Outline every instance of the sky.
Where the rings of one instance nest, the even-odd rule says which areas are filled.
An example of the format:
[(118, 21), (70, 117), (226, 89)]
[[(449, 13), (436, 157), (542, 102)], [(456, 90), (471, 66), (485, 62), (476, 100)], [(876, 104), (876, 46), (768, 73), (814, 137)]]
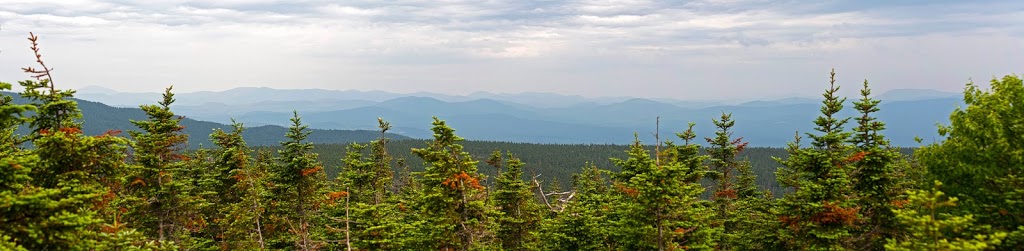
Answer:
[(178, 92), (216, 91), (239, 87), (267, 87), (292, 89), (377, 90), (407, 93), (422, 91), (461, 95), (479, 91), (503, 93), (544, 92), (590, 96), (624, 96), (702, 100), (726, 100), (818, 95), (827, 87), (830, 68), (836, 68), (838, 82), (849, 96), (867, 79), (876, 91), (911, 88), (959, 92), (970, 79), (983, 84), (995, 76), (1024, 73), (1024, 1), (763, 1), (759, 0), (631, 1), (590, 0), (572, 1), (527, 0), (507, 1), (413, 0), (381, 1), (253, 0), (192, 1), (178, 0), (0, 0), (0, 81), (13, 82), (29, 78), (19, 70), (34, 63), (26, 38), (31, 31), (38, 35), (44, 61), (54, 69), (54, 80), (60, 88), (99, 86), (125, 92), (158, 92), (173, 84)]

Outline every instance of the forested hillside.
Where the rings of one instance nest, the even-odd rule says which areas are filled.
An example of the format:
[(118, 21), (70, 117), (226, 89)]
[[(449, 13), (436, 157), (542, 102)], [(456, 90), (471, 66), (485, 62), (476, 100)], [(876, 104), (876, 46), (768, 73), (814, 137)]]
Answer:
[[(185, 121), (171, 110), (176, 98), (169, 87), (153, 104), (139, 107), (145, 115), (131, 122), (133, 129), (92, 134), (82, 130), (98, 120), (82, 120), (88, 104), (73, 100), (74, 92), (58, 88), (40, 54), (35, 35), (30, 38), (39, 68), (23, 68), (34, 80), (21, 81), (23, 104), (0, 92), (0, 250), (1024, 250), (1024, 143), (1024, 82), (1017, 74), (992, 79), (988, 89), (967, 83), (963, 98), (965, 106), (950, 113), (950, 124), (936, 128), (942, 140), (915, 148), (911, 159), (882, 133), (887, 124), (876, 116), (884, 100), (874, 100), (868, 81), (854, 86), (861, 90), (849, 107), (832, 72), (814, 119), (800, 122), (813, 125), (814, 131), (796, 133), (785, 149), (753, 149), (735, 130), (740, 120), (726, 111), (705, 119), (713, 121), (712, 133), (697, 133), (694, 123), (673, 132), (656, 131), (657, 142), (634, 141), (631, 145), (544, 145), (465, 141), (451, 125), (436, 117), (431, 120), (431, 140), (393, 140), (391, 123), (378, 117), (376, 138), (365, 144), (314, 145), (313, 135), (298, 112), (291, 114), (290, 126), (280, 134), (285, 138), (273, 149), (254, 147), (243, 124), (191, 134)], [(208, 138), (212, 143), (194, 151), (187, 149), (191, 138)], [(770, 169), (779, 187), (763, 187)], [(0, 90), (12, 90), (12, 84), (0, 82)], [(571, 182), (555, 181), (572, 173)], [(535, 179), (536, 173), (556, 179)]]
[[(288, 125), (288, 118), (295, 107), (302, 107), (304, 121), (313, 129), (373, 129), (376, 117), (388, 118), (393, 124), (392, 133), (423, 139), (432, 137), (429, 124), (421, 123), (436, 116), (444, 118), (467, 138), (474, 140), (569, 144), (627, 144), (633, 140), (632, 132), (640, 132), (640, 140), (652, 142), (656, 116), (661, 118), (661, 128), (678, 130), (691, 122), (697, 123), (696, 132), (703, 135), (714, 132), (710, 118), (726, 111), (734, 114), (737, 124), (734, 130), (750, 141), (752, 146), (780, 147), (790, 140), (792, 132), (813, 130), (813, 125), (800, 122), (813, 119), (821, 99), (813, 98), (795, 98), (755, 101), (729, 104), (711, 103), (686, 104), (680, 101), (658, 99), (628, 98), (607, 99), (551, 95), (533, 98), (528, 95), (476, 95), (457, 97), (419, 93), (403, 95), (391, 93), (317, 90), (280, 90), (264, 88), (240, 88), (219, 92), (181, 93), (183, 103), (172, 108), (178, 114), (202, 120), (227, 123), (234, 119), (247, 125)], [(916, 147), (915, 137), (922, 137), (930, 142), (938, 137), (932, 129), (936, 123), (948, 123), (948, 115), (961, 102), (955, 95), (927, 90), (895, 90), (882, 94), (892, 98), (881, 104), (877, 116), (887, 122), (886, 134), (895, 146)], [(120, 97), (135, 99), (159, 96), (154, 93), (127, 93), (99, 94), (91, 93), (87, 96), (96, 101), (118, 102)], [(561, 106), (545, 106), (545, 100), (551, 99), (574, 103)], [(854, 116), (853, 110), (840, 112), (844, 116)], [(853, 106), (851, 99), (844, 105)], [(135, 101), (136, 106), (145, 102)]]
[[(72, 99), (77, 103), (82, 115), (82, 132), (89, 135), (100, 135), (110, 130), (127, 131), (137, 128), (130, 122), (134, 120), (146, 120), (146, 115), (143, 110), (136, 108), (126, 108), (112, 107), (101, 103), (76, 99)], [(351, 130), (313, 129), (309, 138), (310, 142), (319, 143), (334, 143), (367, 142), (376, 138), (377, 132), (362, 130)], [(276, 145), (285, 139), (284, 134), (286, 127), (271, 125), (248, 127), (245, 133), (247, 142), (255, 146), (263, 146)], [(179, 124), (185, 126), (184, 133), (192, 135), (202, 135), (211, 133), (216, 129), (229, 130), (231, 126), (218, 123), (183, 118)], [(186, 148), (199, 148), (203, 146), (209, 146), (213, 145), (208, 137), (190, 137), (187, 143)], [(2, 94), (13, 97), (13, 104), (25, 104), (29, 101), (14, 93), (6, 92)], [(408, 139), (408, 137), (396, 134), (389, 134), (388, 137), (399, 139)], [(24, 129), (18, 133), (25, 133)]]

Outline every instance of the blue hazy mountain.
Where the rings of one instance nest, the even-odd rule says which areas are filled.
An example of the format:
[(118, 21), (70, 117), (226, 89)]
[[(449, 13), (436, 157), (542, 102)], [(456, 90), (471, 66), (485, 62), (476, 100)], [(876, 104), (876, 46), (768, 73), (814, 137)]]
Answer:
[[(178, 113), (205, 120), (224, 122), (232, 118), (249, 125), (287, 125), (292, 110), (297, 110), (312, 128), (329, 129), (374, 130), (378, 116), (391, 121), (395, 133), (415, 138), (429, 138), (432, 134), (430, 130), (432, 117), (436, 116), (446, 121), (464, 137), (476, 140), (484, 140), (547, 143), (627, 143), (634, 139), (634, 133), (645, 142), (653, 142), (657, 126), (656, 119), (660, 117), (660, 140), (676, 140), (674, 133), (684, 130), (688, 122), (695, 122), (699, 137), (710, 137), (714, 130), (711, 120), (720, 117), (722, 112), (732, 113), (736, 123), (734, 134), (757, 146), (784, 146), (798, 132), (803, 136), (814, 129), (813, 120), (819, 115), (820, 99), (797, 97), (742, 102), (736, 101), (687, 101), (617, 97), (595, 98), (547, 93), (498, 94), (479, 92), (464, 96), (425, 93), (405, 94), (372, 91), (284, 90), (265, 88), (237, 88), (222, 92), (181, 93), (176, 95), (181, 104), (173, 108)], [(960, 102), (959, 95), (931, 90), (899, 89), (877, 95), (882, 101), (877, 117), (887, 124), (886, 135), (895, 145), (916, 147), (915, 136), (930, 142), (938, 138), (935, 127), (936, 123), (947, 123), (949, 114)], [(848, 101), (842, 116), (854, 116), (852, 97)], [(106, 93), (102, 97), (117, 97), (124, 94)], [(846, 128), (854, 127), (852, 119)]]
[[(83, 115), (83, 133), (90, 135), (98, 135), (112, 130), (117, 131), (122, 131), (122, 136), (128, 136), (127, 131), (137, 131), (140, 130), (129, 121), (134, 120), (146, 120), (146, 115), (140, 108), (114, 107), (97, 102), (82, 100), (76, 100)], [(313, 129), (308, 138), (309, 142), (320, 143), (338, 143), (345, 144), (353, 142), (366, 142), (376, 139), (381, 134), (377, 131), (363, 130)], [(185, 127), (184, 132), (189, 135), (188, 146), (194, 148), (201, 146), (212, 147), (209, 135), (216, 129), (231, 131), (232, 127), (226, 124), (190, 119), (186, 117), (179, 123)], [(285, 135), (287, 128), (277, 125), (253, 126), (246, 123), (246, 129), (243, 134), (248, 144), (254, 146), (260, 146), (277, 145), (281, 142), (286, 140)], [(17, 94), (7, 92), (3, 94), (15, 97), (15, 103), (24, 103), (28, 101), (20, 98)], [(408, 137), (392, 133), (388, 136), (395, 139), (408, 139)], [(172, 104), (172, 110), (176, 107)]]

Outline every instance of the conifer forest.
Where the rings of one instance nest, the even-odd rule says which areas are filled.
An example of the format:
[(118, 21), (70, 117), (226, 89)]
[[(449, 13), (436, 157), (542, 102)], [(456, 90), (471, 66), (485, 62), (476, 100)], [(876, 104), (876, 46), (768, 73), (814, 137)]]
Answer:
[[(795, 133), (786, 148), (753, 148), (732, 130), (736, 122), (728, 110), (714, 118), (686, 118), (714, 121), (715, 134), (698, 135), (693, 128), (665, 128), (656, 142), (637, 142), (622, 146), (565, 146), (467, 141), (442, 118), (434, 117), (431, 139), (388, 139), (392, 125), (384, 118), (379, 119), (378, 139), (344, 145), (313, 145), (300, 111), (294, 113), (284, 142), (272, 147), (249, 146), (242, 134), (247, 128), (236, 122), (231, 130), (215, 130), (207, 135), (183, 134), (182, 117), (172, 112), (176, 96), (169, 86), (161, 99), (140, 107), (149, 118), (132, 122), (138, 129), (93, 135), (82, 132), (82, 114), (74, 98), (75, 91), (60, 88), (41, 54), (36, 35), (29, 38), (36, 57), (34, 66), (23, 68), (30, 80), (17, 81), (23, 91), (11, 92), (15, 84), (0, 82), (0, 139), (0, 250), (1024, 250), (1024, 83), (1018, 74), (992, 78), (986, 88), (969, 82), (963, 90), (963, 105), (949, 115), (949, 123), (935, 127), (942, 139), (913, 148), (893, 147), (882, 132), (887, 124), (875, 118), (881, 101), (874, 98), (870, 83), (837, 83), (834, 71), (822, 78), (823, 100), (812, 131)], [(185, 142), (196, 137), (208, 138), (214, 144), (192, 149)], [(839, 97), (839, 87), (860, 89), (858, 97)], [(570, 152), (588, 147), (607, 156), (583, 155)], [(857, 112), (852, 118), (837, 115), (850, 109)]]

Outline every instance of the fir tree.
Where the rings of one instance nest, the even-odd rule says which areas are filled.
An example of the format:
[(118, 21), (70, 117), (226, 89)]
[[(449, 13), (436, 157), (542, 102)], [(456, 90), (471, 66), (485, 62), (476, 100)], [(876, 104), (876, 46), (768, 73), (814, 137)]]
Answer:
[(705, 249), (715, 246), (710, 234), (716, 231), (706, 224), (712, 212), (700, 203), (699, 195), (705, 190), (697, 181), (702, 173), (694, 170), (704, 168), (701, 164), (705, 157), (697, 154), (698, 145), (690, 143), (695, 136), (692, 122), (689, 129), (679, 135), (684, 141), (684, 145), (676, 146), (669, 144), (671, 151), (665, 156), (672, 156), (664, 164), (657, 163), (637, 139), (627, 152), (630, 158), (612, 160), (622, 171), (613, 175), (613, 184), (619, 197), (617, 224), (620, 228), (615, 233), (623, 249), (636, 250), (651, 249), (664, 250), (681, 248), (690, 249)]
[(485, 226), (486, 219), (485, 188), (479, 184), (483, 176), (477, 172), (477, 161), (473, 160), (470, 154), (462, 151), (463, 146), (457, 143), (463, 139), (454, 134), (454, 129), (447, 126), (445, 122), (434, 117), (433, 125), (434, 139), (424, 148), (412, 149), (413, 153), (423, 159), (426, 167), (422, 174), (422, 182), (423, 190), (417, 203), (418, 212), (426, 223), (420, 233), (424, 235), (426, 245), (432, 249), (453, 249), (466, 250), (484, 247), (481, 239), (488, 235)]
[(190, 193), (190, 181), (184, 179), (189, 177), (181, 174), (184, 156), (181, 151), (189, 136), (180, 132), (185, 128), (178, 123), (182, 119), (173, 114), (169, 107), (174, 101), (170, 86), (165, 91), (159, 105), (144, 105), (140, 107), (148, 116), (148, 121), (130, 121), (142, 130), (128, 132), (135, 140), (133, 147), (135, 161), (137, 165), (126, 187), (137, 200), (129, 206), (130, 210), (126, 218), (147, 236), (154, 236), (159, 244), (181, 242), (182, 235), (188, 232), (187, 228), (195, 218), (193, 207), (197, 198)]
[[(708, 175), (714, 182), (714, 188), (712, 196), (715, 206), (716, 215), (712, 225), (723, 231), (717, 241), (718, 245), (717, 249), (731, 250), (730, 240), (736, 239), (737, 232), (734, 228), (736, 215), (736, 209), (734, 205), (740, 193), (736, 184), (738, 180), (738, 169), (744, 164), (737, 160), (737, 156), (747, 144), (740, 138), (733, 138), (730, 130), (736, 122), (731, 119), (731, 114), (723, 113), (719, 119), (712, 119), (717, 128), (714, 138), (705, 138), (710, 145), (708, 149), (710, 168)], [(749, 197), (754, 191), (750, 191), (752, 183), (747, 183), (743, 194)], [(748, 177), (744, 182), (753, 182), (752, 177)]]
[[(533, 250), (537, 248), (537, 240), (534, 232), (539, 225), (542, 216), (541, 208), (529, 186), (523, 179), (522, 161), (508, 153), (507, 170), (501, 172), (496, 181), (496, 190), (492, 193), (494, 204), (500, 213), (496, 220), (498, 227), (496, 234), (497, 239), (501, 241), (502, 248), (506, 250)], [(487, 163), (500, 169), (502, 160), (500, 151), (495, 151)]]
[(268, 152), (261, 152), (257, 154), (257, 158), (253, 159), (251, 150), (247, 145), (242, 135), (244, 128), (242, 124), (235, 122), (231, 133), (216, 129), (210, 137), (217, 148), (215, 152), (218, 169), (226, 169), (232, 181), (226, 191), (221, 191), (222, 198), (228, 198), (217, 212), (218, 226), (223, 231), (222, 246), (228, 249), (242, 249), (247, 250), (266, 249), (266, 237), (268, 232), (265, 227), (267, 206), (266, 198), (270, 196), (266, 187), (267, 173), (267, 168), (271, 159)]
[[(26, 137), (14, 135), (10, 127), (4, 129), (3, 143), (14, 147), (0, 150), (0, 178), (5, 182), (0, 187), (0, 222), (0, 245), (29, 250), (81, 250), (105, 246), (104, 241), (135, 231), (119, 223), (120, 210), (113, 203), (121, 199), (119, 187), (127, 170), (125, 162), (128, 141), (112, 132), (97, 136), (84, 135), (77, 120), (82, 117), (76, 103), (70, 99), (74, 91), (57, 89), (52, 81), (51, 70), (42, 61), (37, 44), (37, 37), (30, 33), (31, 47), (42, 69), (24, 68), (25, 72), (33, 74), (38, 81), (19, 81), (24, 90), (20, 95), (31, 102), (24, 106), (9, 105), (8, 97), (1, 97), (5, 104), (0, 121), (4, 126), (15, 126), (27, 121), (32, 134)], [(135, 235), (118, 240), (147, 248), (145, 238)], [(27, 139), (34, 148), (29, 150), (17, 148)], [(32, 117), (22, 117), (20, 113), (29, 110), (36, 110)], [(1, 84), (0, 89), (9, 88), (8, 84)]]
[(282, 149), (278, 151), (277, 163), (271, 166), (269, 178), (272, 184), (270, 188), (273, 203), (275, 222), (285, 231), (279, 231), (270, 248), (278, 249), (290, 246), (300, 250), (315, 250), (322, 246), (321, 233), (319, 214), (321, 203), (326, 200), (325, 188), (326, 178), (323, 168), (317, 160), (317, 155), (310, 153), (313, 144), (304, 141), (310, 132), (306, 130), (307, 126), (303, 125), (296, 111), (291, 119), (292, 125), (286, 134), (288, 141), (281, 143)]
[(777, 174), (780, 183), (795, 190), (785, 195), (780, 202), (781, 216), (784, 226), (780, 234), (788, 249), (799, 250), (830, 250), (843, 249), (845, 244), (851, 237), (854, 225), (859, 219), (859, 208), (854, 199), (846, 165), (848, 161), (850, 147), (847, 143), (851, 133), (843, 131), (843, 126), (849, 118), (837, 118), (838, 114), (842, 109), (845, 98), (839, 98), (836, 93), (840, 89), (835, 84), (835, 75), (834, 70), (831, 74), (830, 88), (826, 90), (820, 116), (815, 121), (817, 134), (806, 134), (813, 140), (810, 148), (800, 148), (798, 136), (797, 141), (789, 144), (789, 157), (784, 160), (777, 160), (784, 166)]
[(614, 208), (610, 207), (612, 200), (608, 186), (608, 179), (605, 171), (600, 170), (596, 166), (588, 165), (578, 174), (574, 175), (573, 183), (575, 192), (572, 197), (560, 211), (553, 211), (554, 216), (542, 221), (540, 237), (543, 250), (606, 250), (611, 249), (608, 245), (611, 232), (611, 227), (607, 224), (609, 216)]
[(855, 108), (860, 112), (860, 116), (856, 118), (857, 126), (853, 129), (854, 133), (850, 141), (854, 146), (855, 153), (850, 159), (854, 169), (851, 176), (853, 182), (853, 191), (860, 200), (861, 212), (865, 219), (855, 248), (880, 250), (886, 238), (891, 238), (896, 230), (895, 217), (892, 212), (892, 202), (898, 200), (903, 195), (904, 189), (899, 187), (897, 172), (898, 165), (904, 163), (900, 161), (901, 154), (893, 148), (881, 133), (885, 128), (885, 124), (873, 117), (874, 113), (879, 111), (878, 105), (880, 101), (870, 98), (871, 90), (867, 87), (869, 82), (865, 81), (861, 92), (861, 99), (854, 102)]

